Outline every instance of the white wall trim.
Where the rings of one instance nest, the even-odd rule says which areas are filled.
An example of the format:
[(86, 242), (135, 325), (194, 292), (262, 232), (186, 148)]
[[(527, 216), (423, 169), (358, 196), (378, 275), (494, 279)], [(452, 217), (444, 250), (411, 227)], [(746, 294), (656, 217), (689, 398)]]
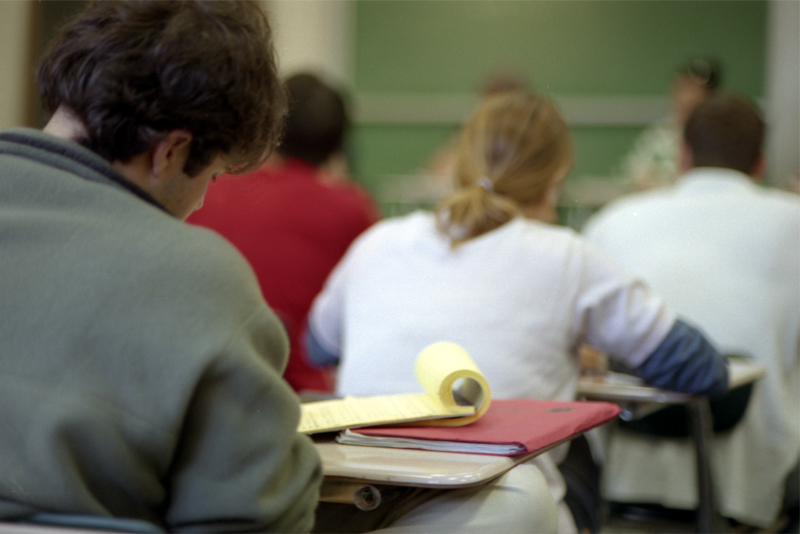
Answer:
[[(407, 125), (448, 126), (462, 124), (478, 102), (478, 97), (473, 95), (455, 94), (365, 93), (357, 93), (354, 99), (354, 116), (356, 124), (369, 125)], [(653, 122), (665, 116), (669, 109), (669, 99), (664, 96), (630, 96), (586, 97), (553, 97), (560, 107), (568, 123), (573, 125), (600, 126), (642, 126)]]
[(778, 187), (794, 190), (800, 189), (800, 3), (796, 0), (771, 0), (768, 5), (768, 45), (766, 61), (766, 101), (768, 105), (766, 110), (767, 130), (767, 177), (770, 183)]

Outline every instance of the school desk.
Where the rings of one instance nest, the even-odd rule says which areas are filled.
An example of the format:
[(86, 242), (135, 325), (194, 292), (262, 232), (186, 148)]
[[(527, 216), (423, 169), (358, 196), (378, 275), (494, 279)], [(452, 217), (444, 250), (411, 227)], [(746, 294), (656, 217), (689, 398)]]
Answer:
[[(580, 379), (578, 386), (578, 394), (588, 400), (599, 400), (618, 403), (622, 409), (619, 417), (625, 420), (630, 420), (647, 414), (660, 407), (672, 404), (685, 404), (690, 417), (691, 436), (694, 444), (697, 461), (699, 505), (697, 512), (698, 532), (723, 532), (723, 525), (716, 508), (710, 461), (710, 445), (712, 434), (712, 421), (708, 398), (702, 395), (694, 395), (645, 386), (639, 378), (610, 372), (605, 374), (585, 376)], [(750, 361), (739, 359), (729, 359), (729, 390), (756, 381), (764, 375), (765, 371), (764, 367)]]
[[(325, 478), (321, 500), (329, 502), (345, 502), (367, 510), (378, 506), (384, 492), (392, 493), (397, 486), (424, 487), (434, 489), (454, 489), (486, 484), (518, 465), (615, 418), (620, 411), (616, 405), (604, 402), (566, 402), (531, 399), (494, 399), (481, 418), (465, 426), (377, 427), (370, 429), (355, 429), (354, 438), (380, 441), (369, 446), (338, 443), (330, 433), (314, 435), (316, 447), (321, 456)], [(445, 443), (456, 444), (461, 452), (436, 452), (419, 448), (429, 446), (438, 446)], [(417, 440), (410, 448), (391, 448), (384, 442), (388, 440)]]

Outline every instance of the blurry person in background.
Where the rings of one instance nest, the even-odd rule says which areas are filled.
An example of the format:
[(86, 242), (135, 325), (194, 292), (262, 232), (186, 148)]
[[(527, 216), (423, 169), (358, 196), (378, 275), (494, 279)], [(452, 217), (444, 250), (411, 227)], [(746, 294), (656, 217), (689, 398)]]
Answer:
[[(428, 344), (447, 339), (463, 346), (483, 372), (496, 398), (529, 398), (575, 401), (579, 374), (577, 347), (586, 342), (633, 368), (647, 383), (682, 391), (720, 395), (727, 391), (727, 364), (696, 328), (678, 319), (662, 300), (570, 229), (551, 224), (559, 186), (573, 165), (572, 133), (552, 100), (526, 91), (508, 91), (485, 99), (461, 131), (454, 190), (432, 212), (420, 210), (402, 217), (384, 219), (359, 237), (328, 279), (309, 316), (309, 353), (319, 362), (341, 362), (336, 391), (342, 395), (376, 395), (414, 392), (421, 389), (413, 373), (413, 358)], [(559, 532), (598, 532), (600, 525), (599, 473), (586, 440), (581, 437), (517, 467), (537, 467), (546, 475), (551, 493), (559, 508)], [(524, 528), (498, 528), (491, 531), (525, 532)]]
[[(766, 128), (758, 108), (746, 98), (719, 93), (697, 106), (685, 126), (680, 180), (670, 188), (635, 193), (611, 203), (589, 220), (584, 231), (587, 239), (646, 281), (674, 309), (700, 326), (724, 353), (748, 355), (768, 370), (765, 376), (755, 384), (743, 420), (730, 431), (714, 435), (712, 462), (719, 511), (725, 516), (755, 527), (770, 527), (780, 516), (784, 497), (797, 514), (797, 466), (800, 455), (800, 201), (797, 195), (759, 186), (766, 166), (762, 149)], [(677, 437), (659, 438), (616, 428), (608, 444), (605, 490), (607, 499), (623, 502), (649, 502), (682, 509), (695, 509), (698, 501), (691, 439)]]
[(254, 269), (266, 301), (282, 320), (290, 338), (290, 358), (284, 377), (296, 391), (331, 392), (334, 386), (335, 368), (328, 366), (315, 366), (309, 363), (303, 342), (306, 317), (314, 297), (319, 293), (327, 276), (356, 237), (379, 218), (377, 208), (365, 190), (347, 179), (347, 165), (344, 148), (350, 122), (345, 102), (339, 92), (315, 75), (300, 72), (286, 80), (289, 110), (283, 139), (275, 156), (261, 168), (244, 176), (222, 176), (211, 185), (202, 208), (189, 217), (188, 222), (214, 230), (231, 242), (248, 260)]
[(716, 61), (709, 59), (694, 59), (678, 67), (673, 79), (670, 90), (671, 110), (669, 115), (640, 134), (630, 152), (626, 155), (621, 164), (620, 178), (625, 181), (627, 189), (640, 190), (668, 186), (674, 183), (679, 175), (679, 151), (683, 126), (694, 108), (714, 93), (721, 84), (721, 67)]

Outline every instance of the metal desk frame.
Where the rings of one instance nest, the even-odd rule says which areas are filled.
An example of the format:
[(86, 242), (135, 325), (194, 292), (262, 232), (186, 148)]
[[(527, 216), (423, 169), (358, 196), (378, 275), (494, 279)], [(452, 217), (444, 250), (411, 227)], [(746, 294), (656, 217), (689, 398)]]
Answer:
[[(584, 377), (579, 381), (578, 394), (590, 400), (599, 400), (618, 403), (622, 409), (619, 417), (625, 420), (635, 419), (670, 404), (686, 404), (690, 419), (690, 429), (695, 451), (698, 482), (698, 499), (697, 520), (698, 532), (709, 533), (726, 533), (725, 524), (717, 509), (713, 475), (710, 460), (710, 452), (713, 435), (713, 424), (708, 397), (701, 395), (693, 395), (645, 386), (640, 380), (632, 377), (623, 378), (614, 372), (605, 376), (595, 377)], [(766, 373), (762, 366), (747, 362), (731, 361), (729, 385), (730, 390), (761, 378)]]

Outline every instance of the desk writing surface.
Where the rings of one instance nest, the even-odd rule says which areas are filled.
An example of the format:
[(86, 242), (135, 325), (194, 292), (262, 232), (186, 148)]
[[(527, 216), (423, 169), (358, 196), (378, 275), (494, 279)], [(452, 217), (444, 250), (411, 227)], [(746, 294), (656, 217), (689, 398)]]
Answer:
[(494, 401), (483, 417), (467, 426), (442, 428), (433, 427), (369, 428), (363, 430), (366, 439), (381, 435), (385, 438), (403, 438), (422, 441), (504, 445), (518, 444), (522, 452), (518, 454), (477, 454), (472, 451), (431, 451), (414, 444), (411, 449), (376, 445), (344, 444), (323, 434), (315, 436), (315, 445), (321, 457), (325, 476), (360, 480), (378, 484), (446, 487), (461, 487), (484, 483), (502, 474), (515, 466), (615, 417), (620, 410), (616, 405), (592, 402), (568, 402), (532, 399), (503, 399)]
[(766, 371), (765, 367), (754, 362), (733, 359), (729, 361), (729, 389), (733, 389), (742, 385), (753, 382), (761, 378), (765, 375)]
[(452, 488), (469, 486), (484, 483), (506, 472), (516, 465), (517, 461), (511, 457), (427, 451), (411, 449), (398, 449), (344, 445), (332, 441), (314, 443), (322, 460), (324, 476), (364, 480), (372, 483), (423, 486), (435, 486), (439, 488)]
[[(640, 379), (630, 375), (610, 372), (603, 375), (581, 377), (578, 384), (578, 394), (594, 400), (624, 401), (666, 403), (687, 403), (693, 398), (692, 394), (677, 392), (648, 386)], [(729, 362), (729, 390), (759, 379), (765, 374), (765, 368), (757, 363), (732, 358)]]
[[(578, 393), (589, 399), (610, 401), (619, 403), (623, 409), (620, 418), (627, 420), (635, 419), (651, 411), (662, 408), (667, 404), (675, 404), (692, 403), (694, 408), (688, 412), (691, 414), (691, 435), (695, 445), (699, 502), (697, 518), (698, 524), (698, 532), (723, 532), (717, 528), (717, 513), (713, 487), (708, 444), (712, 426), (711, 414), (707, 397), (700, 395), (687, 394), (646, 386), (642, 380), (632, 376), (615, 373), (607, 373), (602, 375), (584, 376), (579, 380)], [(729, 359), (729, 390), (759, 380), (766, 372), (764, 367), (752, 361), (739, 359)]]

